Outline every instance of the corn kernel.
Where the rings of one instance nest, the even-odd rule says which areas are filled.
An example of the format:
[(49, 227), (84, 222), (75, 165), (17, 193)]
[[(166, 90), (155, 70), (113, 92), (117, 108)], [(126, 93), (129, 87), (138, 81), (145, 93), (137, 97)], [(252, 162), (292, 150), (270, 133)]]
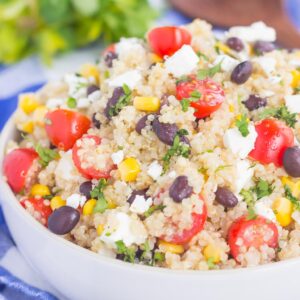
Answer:
[(50, 201), (50, 205), (52, 210), (54, 211), (56, 209), (66, 205), (66, 201), (61, 198), (61, 196), (57, 196), (53, 197)]
[(159, 56), (154, 53), (151, 53), (151, 61), (154, 63), (158, 63), (163, 61), (163, 59)]
[(160, 100), (156, 97), (135, 97), (133, 102), (134, 106), (137, 110), (149, 112), (153, 112), (157, 111), (160, 107)]
[(229, 111), (233, 113), (235, 109), (234, 110), (234, 105), (233, 104), (229, 104)]
[(38, 125), (39, 126), (44, 126), (44, 119), (46, 114), (48, 110), (47, 110), (46, 106), (39, 106), (33, 113), (33, 120), (34, 124)]
[(29, 134), (33, 132), (34, 128), (34, 125), (33, 121), (30, 121), (26, 122), (22, 124), (21, 125), (21, 130), (26, 133), (30, 133)]
[(160, 249), (164, 252), (169, 252), (175, 254), (182, 254), (184, 251), (184, 247), (181, 245), (171, 243), (161, 240), (159, 240), (158, 244)]
[(97, 229), (97, 233), (99, 236), (103, 233), (104, 229), (104, 225), (102, 224), (100, 224), (98, 225), (96, 231)]
[(273, 203), (272, 208), (276, 216), (276, 218), (279, 224), (284, 227), (284, 226), (288, 226), (291, 222), (292, 220), (291, 216), (293, 211), (293, 207), (292, 203), (288, 199), (284, 197), (279, 197), (281, 198), (277, 198)]
[(212, 259), (213, 262), (216, 263), (220, 262), (220, 250), (216, 245), (212, 244), (208, 244), (203, 250), (203, 254), (206, 259), (206, 260), (211, 259)]
[(113, 209), (117, 207), (116, 203), (113, 201), (108, 199), (107, 201), (108, 203), (108, 207), (109, 209)]
[(300, 181), (294, 182), (288, 177), (282, 177), (281, 180), (283, 185), (287, 185), (290, 188), (293, 195), (293, 196), (298, 197), (300, 196)]
[(20, 95), (19, 105), (22, 110), (27, 114), (29, 114), (33, 112), (40, 104), (38, 102), (35, 97), (35, 94), (31, 93), (26, 93), (28, 94), (24, 94)]
[(299, 198), (300, 194), (300, 180), (296, 182), (295, 182), (292, 189), (292, 192), (295, 197)]
[(33, 196), (41, 196), (41, 197), (50, 195), (51, 194), (49, 188), (45, 185), (40, 184), (36, 184), (34, 185), (33, 185), (31, 189), (31, 193), (29, 193)]
[(91, 215), (93, 212), (93, 210), (97, 202), (97, 200), (95, 199), (91, 199), (89, 200), (84, 204), (83, 209), (83, 215)]
[(96, 82), (99, 83), (99, 80), (100, 76), (99, 72), (98, 67), (92, 64), (85, 64), (81, 66), (80, 73), (83, 77), (88, 78), (92, 77), (95, 78)]
[(293, 78), (291, 83), (291, 87), (294, 88), (296, 88), (300, 86), (300, 71), (296, 70), (293, 70), (291, 73)]
[(217, 42), (216, 42), (215, 46), (220, 49), (220, 50), (226, 54), (231, 54), (232, 52), (232, 50), (226, 45), (219, 41)]
[(119, 171), (121, 176), (121, 178), (123, 181), (130, 182), (135, 181), (140, 171), (140, 167), (138, 161), (134, 158), (127, 158), (121, 162), (118, 166)]

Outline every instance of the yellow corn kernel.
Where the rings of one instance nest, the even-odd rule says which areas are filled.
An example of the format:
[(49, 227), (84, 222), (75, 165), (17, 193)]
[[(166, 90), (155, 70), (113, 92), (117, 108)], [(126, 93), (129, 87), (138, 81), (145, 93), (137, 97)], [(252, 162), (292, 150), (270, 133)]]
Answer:
[(50, 205), (52, 210), (54, 211), (54, 210), (66, 205), (66, 201), (61, 198), (61, 196), (57, 196), (53, 197), (50, 201)]
[(300, 86), (300, 71), (296, 70), (293, 70), (291, 73), (293, 78), (291, 83), (291, 87), (294, 88), (296, 88)]
[(160, 107), (160, 100), (156, 97), (135, 97), (133, 102), (134, 106), (137, 110), (149, 112), (153, 112), (157, 111)]
[(288, 177), (282, 177), (281, 179), (282, 183), (284, 186), (286, 185), (290, 188), (292, 193), (295, 197), (299, 197), (300, 195), (300, 181), (294, 182)]
[(27, 114), (29, 114), (31, 113), (40, 105), (36, 99), (35, 94), (31, 93), (28, 93), (20, 95), (19, 103), (19, 107)]
[(90, 64), (85, 64), (81, 66), (80, 73), (83, 77), (87, 78), (94, 77), (97, 83), (99, 83), (99, 78), (100, 76), (99, 71), (96, 65)]
[(206, 260), (211, 259), (213, 263), (217, 263), (220, 262), (220, 256), (221, 252), (220, 250), (216, 245), (212, 244), (208, 244), (203, 250), (203, 254), (206, 259)]
[(34, 196), (41, 196), (41, 197), (50, 195), (51, 193), (50, 194), (50, 189), (45, 185), (40, 184), (36, 184), (32, 186), (31, 191), (31, 195)]
[(121, 178), (123, 181), (130, 182), (135, 181), (140, 171), (140, 167), (138, 161), (134, 158), (127, 158), (121, 162), (118, 166), (119, 171), (121, 176)]
[(235, 109), (234, 110), (234, 105), (233, 104), (229, 104), (229, 111), (233, 113)]
[(283, 176), (281, 179), (281, 181), (283, 185), (287, 185), (291, 188), (292, 183), (293, 184), (292, 180), (288, 177), (287, 176)]
[(97, 229), (97, 233), (99, 236), (103, 233), (104, 229), (104, 225), (102, 224), (100, 224), (98, 225), (96, 231)]
[(279, 224), (284, 227), (284, 226), (288, 226), (291, 222), (292, 220), (291, 216), (293, 211), (293, 207), (292, 203), (288, 199), (284, 197), (279, 197), (281, 198), (277, 198), (273, 203), (272, 208), (276, 216), (276, 218)]
[(108, 207), (109, 209), (113, 209), (117, 207), (116, 203), (113, 201), (108, 199), (107, 201), (108, 203)]
[(84, 204), (83, 209), (83, 215), (91, 215), (93, 212), (93, 210), (97, 202), (97, 200), (95, 199), (91, 199), (89, 200)]
[(216, 42), (215, 46), (220, 49), (220, 50), (226, 54), (231, 54), (232, 52), (232, 51), (228, 46), (223, 43), (219, 41), (217, 42)]
[(39, 106), (38, 109), (37, 107), (33, 113), (33, 120), (34, 124), (38, 125), (39, 126), (44, 126), (44, 122), (45, 116), (47, 112), (48, 111), (46, 106)]
[(24, 123), (21, 125), (21, 130), (26, 133), (32, 133), (34, 129), (34, 125), (33, 121), (29, 121)]
[(170, 243), (162, 240), (159, 240), (158, 244), (160, 249), (164, 252), (169, 252), (175, 254), (182, 254), (184, 251), (184, 247), (182, 245)]
[(296, 182), (295, 182), (292, 189), (292, 192), (295, 197), (299, 198), (300, 194), (300, 180)]
[(151, 53), (151, 61), (154, 63), (158, 63), (163, 61), (163, 59), (159, 56), (154, 53)]

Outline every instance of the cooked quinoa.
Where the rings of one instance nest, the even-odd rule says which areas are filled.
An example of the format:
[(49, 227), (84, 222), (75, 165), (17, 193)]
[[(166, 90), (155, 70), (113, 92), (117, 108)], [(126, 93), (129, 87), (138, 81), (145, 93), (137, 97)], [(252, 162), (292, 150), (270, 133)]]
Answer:
[[(158, 41), (151, 30), (146, 41), (133, 38), (122, 40), (105, 51), (97, 63), (83, 65), (76, 74), (68, 74), (59, 82), (49, 83), (36, 93), (20, 95), (19, 106), (14, 116), (17, 128), (22, 134), (20, 140), (8, 142), (4, 171), (6, 178), (20, 202), (29, 213), (51, 231), (80, 246), (99, 254), (129, 262), (174, 269), (208, 270), (248, 267), (300, 256), (300, 158), (300, 151), (297, 145), (300, 138), (300, 52), (277, 49), (274, 44), (276, 37), (274, 30), (259, 22), (247, 27), (232, 27), (219, 41), (215, 36), (210, 25), (199, 19), (181, 28), (162, 29)], [(171, 34), (173, 29), (177, 31), (172, 53), (163, 46), (163, 34)], [(21, 154), (25, 166), (9, 168)], [(273, 136), (268, 130), (275, 127)]]

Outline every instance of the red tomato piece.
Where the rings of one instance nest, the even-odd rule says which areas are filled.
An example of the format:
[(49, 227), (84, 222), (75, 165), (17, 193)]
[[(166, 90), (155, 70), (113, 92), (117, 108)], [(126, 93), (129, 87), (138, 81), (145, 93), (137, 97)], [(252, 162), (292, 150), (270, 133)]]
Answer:
[[(29, 198), (21, 199), (20, 204), (26, 209), (31, 206), (33, 207), (34, 211), (39, 213), (41, 215), (38, 215), (34, 214), (33, 216), (40, 222), (44, 225), (47, 225), (48, 219), (52, 212), (52, 210), (50, 206), (50, 202), (49, 201), (42, 198), (39, 198), (31, 197)], [(29, 205), (28, 203), (29, 201)]]
[(4, 159), (3, 166), (3, 170), (6, 177), (8, 183), (14, 192), (17, 193), (21, 192), (24, 188), (26, 183), (26, 177), (35, 160), (39, 157), (35, 150), (26, 148), (20, 148), (12, 151), (8, 153)]
[(195, 109), (194, 115), (198, 118), (204, 118), (208, 116), (212, 113), (219, 109), (219, 108), (225, 99), (225, 95), (224, 91), (220, 85), (209, 78), (202, 80), (197, 79), (195, 76), (190, 76), (186, 81), (182, 81), (177, 84), (176, 89), (176, 96), (179, 101), (185, 98), (189, 98), (196, 92), (201, 94), (201, 97), (196, 101), (191, 102), (189, 105)]
[(46, 118), (46, 124), (45, 128), (49, 139), (51, 143), (60, 149), (66, 151), (72, 148), (77, 139), (78, 139), (90, 128), (91, 122), (88, 117), (80, 113), (68, 110), (62, 109), (57, 109), (57, 110), (47, 113)]
[(172, 55), (184, 45), (191, 43), (191, 35), (186, 29), (174, 26), (166, 26), (164, 27), (158, 27), (151, 30), (148, 34), (148, 41), (153, 52), (162, 58), (167, 55), (168, 56)]
[(176, 234), (170, 237), (166, 237), (166, 236), (162, 237), (162, 239), (168, 242), (174, 243), (177, 244), (184, 244), (188, 243), (191, 239), (203, 229), (205, 222), (207, 218), (207, 208), (205, 203), (201, 196), (200, 198), (199, 196), (200, 201), (204, 202), (203, 203), (203, 209), (201, 214), (194, 213), (192, 214), (193, 222), (191, 228), (185, 229), (180, 234)]
[(246, 247), (246, 249), (253, 247), (257, 249), (262, 246), (266, 245), (273, 248), (276, 248), (278, 244), (278, 230), (276, 225), (271, 221), (262, 216), (258, 216), (254, 219), (248, 220), (246, 215), (244, 215), (235, 220), (230, 227), (228, 233), (228, 243), (230, 247), (231, 254), (236, 260), (241, 251), (241, 247)]
[(254, 149), (250, 152), (249, 156), (253, 159), (258, 161), (263, 164), (273, 163), (277, 166), (283, 166), (283, 155), (285, 150), (289, 147), (294, 146), (294, 135), (292, 129), (285, 124), (281, 121), (274, 119), (265, 119), (254, 126), (258, 135), (256, 140)]
[(104, 49), (103, 54), (102, 52), (102, 56), (104, 56), (108, 53), (111, 52), (115, 53), (115, 44), (112, 44), (110, 45)]
[[(107, 162), (106, 165), (105, 169), (97, 169), (97, 168), (94, 163), (92, 166), (86, 167), (87, 168), (82, 167), (84, 158), (80, 157), (79, 153), (81, 149), (82, 151), (84, 142), (86, 139), (95, 141), (93, 145), (87, 145), (88, 149), (95, 148), (101, 144), (101, 138), (97, 136), (93, 135), (85, 135), (75, 143), (72, 150), (72, 155), (73, 161), (76, 167), (81, 174), (88, 179), (93, 179), (108, 178), (110, 177), (110, 173), (114, 166), (112, 162)], [(94, 149), (90, 150), (93, 151), (97, 151)], [(98, 157), (101, 155), (100, 153)]]

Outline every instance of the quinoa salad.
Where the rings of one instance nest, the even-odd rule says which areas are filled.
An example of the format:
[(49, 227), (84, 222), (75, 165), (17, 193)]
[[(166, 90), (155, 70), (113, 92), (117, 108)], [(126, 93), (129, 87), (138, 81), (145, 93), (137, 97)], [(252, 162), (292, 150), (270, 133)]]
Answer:
[(79, 67), (77, 72), (67, 74), (58, 82), (51, 82), (35, 93), (20, 94), (18, 108), (13, 117), (21, 138), (7, 144), (3, 167), (4, 177), (24, 209), (51, 232), (98, 254), (127, 262), (173, 269), (192, 270), (228, 269), (254, 266), (300, 256), (300, 150), (298, 141), (300, 137), (300, 51), (281, 49), (275, 45), (276, 32), (261, 21), (248, 26), (232, 27), (220, 37), (216, 37), (210, 24), (199, 19), (183, 27), (166, 26), (150, 29), (145, 39), (125, 38), (107, 48), (95, 62)]

